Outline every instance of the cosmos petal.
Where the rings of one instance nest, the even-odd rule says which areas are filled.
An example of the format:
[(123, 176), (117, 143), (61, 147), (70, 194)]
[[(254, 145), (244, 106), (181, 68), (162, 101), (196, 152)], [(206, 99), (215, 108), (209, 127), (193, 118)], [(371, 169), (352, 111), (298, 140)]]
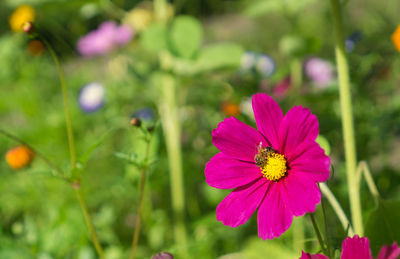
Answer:
[(283, 118), (283, 113), (276, 101), (269, 96), (265, 94), (260, 93), (253, 95), (252, 102), (253, 109), (258, 130), (264, 135), (269, 142), (272, 147), (276, 149), (278, 148), (278, 133), (280, 124)]
[(396, 242), (393, 245), (389, 246), (383, 246), (380, 251), (378, 255), (377, 259), (395, 259), (399, 258), (400, 254), (400, 246), (398, 246)]
[(355, 259), (353, 258), (362, 259), (373, 259), (371, 252), (368, 238), (364, 237), (360, 237), (356, 234), (353, 238), (348, 237), (343, 241), (342, 246), (342, 250), (341, 259)]
[(216, 155), (206, 164), (205, 171), (206, 182), (211, 186), (216, 188), (223, 189), (232, 189), (240, 186), (245, 185), (253, 181), (262, 176), (261, 170), (253, 163), (246, 162), (235, 159), (221, 152)]
[(301, 106), (296, 106), (289, 110), (283, 119), (279, 129), (279, 152), (287, 157), (294, 149), (304, 141), (310, 140), (313, 141), (315, 140), (319, 133), (319, 128), (318, 124), (317, 117), (310, 112), (310, 110)]
[(310, 141), (304, 141), (291, 152), (288, 155), (288, 164), (291, 172), (300, 175), (310, 178), (316, 182), (321, 182), (325, 181), (329, 178), (330, 174), (330, 159), (325, 153), (323, 149), (314, 141), (308, 140)]
[(280, 192), (278, 184), (274, 182), (270, 182), (270, 187), (263, 201), (262, 202), (258, 211), (258, 232), (259, 236), (263, 239), (272, 239), (278, 237), (282, 234), (289, 228), (291, 224), (293, 219), (293, 215), (282, 193)]
[(248, 220), (257, 208), (264, 197), (270, 183), (264, 178), (259, 179), (246, 185), (237, 188), (233, 191), (218, 205), (217, 210), (217, 220), (222, 221), (224, 225), (227, 225), (232, 227), (236, 227), (243, 224), (248, 221)]
[(227, 155), (237, 159), (252, 162), (254, 162), (254, 157), (257, 152), (257, 147), (261, 141), (261, 143), (266, 143), (265, 138), (255, 129), (245, 124), (234, 117), (230, 117), (219, 123), (217, 128), (212, 131), (212, 141), (215, 146), (222, 152)]
[(279, 190), (282, 194), (286, 196), (285, 201), (286, 199), (288, 203), (294, 216), (301, 216), (307, 213), (311, 213), (315, 212), (316, 205), (320, 203), (321, 197), (321, 193), (317, 185), (314, 181), (309, 179), (308, 177), (298, 176), (296, 174), (288, 172), (290, 173), (287, 176), (279, 182), (281, 190)]
[(302, 250), (302, 254), (300, 258), (298, 259), (330, 259), (326, 256), (321, 254), (312, 254), (306, 253), (303, 251)]

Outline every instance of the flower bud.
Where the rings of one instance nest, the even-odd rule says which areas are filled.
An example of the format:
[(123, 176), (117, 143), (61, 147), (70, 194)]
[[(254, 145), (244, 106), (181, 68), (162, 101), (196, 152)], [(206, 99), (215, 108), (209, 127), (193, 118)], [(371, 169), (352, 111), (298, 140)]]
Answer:
[(141, 125), (141, 120), (138, 118), (135, 117), (130, 120), (130, 124), (135, 127), (140, 127)]
[(29, 22), (31, 21), (27, 22), (24, 23), (22, 28), (25, 33), (28, 34), (32, 34), (34, 32), (35, 28), (33, 22)]

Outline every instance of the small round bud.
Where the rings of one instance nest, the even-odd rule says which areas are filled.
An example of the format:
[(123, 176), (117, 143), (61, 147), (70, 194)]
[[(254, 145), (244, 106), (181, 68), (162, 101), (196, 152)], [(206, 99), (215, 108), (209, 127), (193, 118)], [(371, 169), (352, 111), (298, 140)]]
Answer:
[(33, 33), (35, 28), (33, 23), (31, 22), (25, 22), (22, 27), (23, 31), (27, 34), (31, 34)]
[(141, 120), (138, 118), (135, 117), (131, 119), (130, 124), (135, 127), (140, 127), (141, 125)]
[(154, 126), (149, 126), (147, 129), (148, 132), (153, 132), (154, 130)]

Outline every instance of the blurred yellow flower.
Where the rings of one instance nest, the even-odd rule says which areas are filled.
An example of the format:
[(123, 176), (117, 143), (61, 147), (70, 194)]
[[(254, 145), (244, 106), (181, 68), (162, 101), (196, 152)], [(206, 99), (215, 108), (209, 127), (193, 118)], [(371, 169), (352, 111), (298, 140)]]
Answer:
[[(134, 28), (135, 31), (139, 33), (143, 31), (150, 26), (151, 23), (156, 19), (154, 9), (152, 2), (144, 1), (126, 14), (122, 22), (129, 25)], [(171, 20), (174, 16), (174, 7), (169, 3), (166, 7), (166, 19)]]
[(35, 11), (31, 6), (27, 5), (21, 5), (13, 12), (9, 19), (9, 23), (12, 30), (17, 32), (19, 31), (23, 31), (23, 25), (27, 22), (33, 22), (35, 17)]
[(398, 25), (398, 26), (394, 32), (393, 33), (391, 38), (392, 38), (393, 43), (398, 51), (400, 51), (400, 25)]
[(6, 160), (9, 165), (12, 169), (17, 170), (21, 169), (25, 167), (31, 162), (34, 157), (34, 152), (29, 148), (25, 146), (18, 146), (9, 150), (6, 154)]
[(135, 8), (132, 10), (124, 17), (123, 22), (124, 24), (128, 24), (134, 28), (136, 32), (140, 32), (145, 30), (151, 23), (154, 19), (154, 15), (152, 10), (149, 8)]

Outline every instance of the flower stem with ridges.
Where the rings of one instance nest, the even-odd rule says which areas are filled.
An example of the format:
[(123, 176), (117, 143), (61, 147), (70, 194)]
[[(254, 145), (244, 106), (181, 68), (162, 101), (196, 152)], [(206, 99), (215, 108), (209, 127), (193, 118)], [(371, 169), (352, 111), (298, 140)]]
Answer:
[(355, 138), (353, 120), (353, 115), (350, 86), (349, 70), (343, 34), (342, 21), (341, 6), (339, 0), (330, 0), (333, 17), (333, 21), (335, 37), (335, 49), (338, 73), (339, 83), (340, 102), (342, 119), (342, 124), (344, 139), (347, 178), (349, 191), (350, 209), (351, 209), (352, 221), (355, 233), (362, 236), (363, 234), (363, 228), (359, 187), (356, 178), (356, 165), (357, 167)]

